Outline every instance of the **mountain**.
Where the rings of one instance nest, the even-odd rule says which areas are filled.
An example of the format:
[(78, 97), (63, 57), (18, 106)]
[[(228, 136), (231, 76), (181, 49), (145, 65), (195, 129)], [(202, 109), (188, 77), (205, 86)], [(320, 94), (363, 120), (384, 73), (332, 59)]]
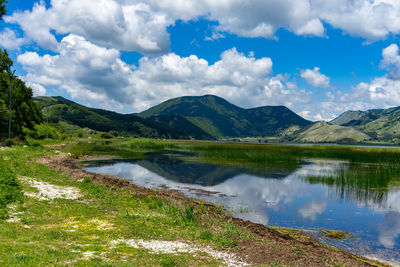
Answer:
[(144, 118), (150, 118), (154, 116), (179, 115), (185, 118), (200, 128), (205, 132), (217, 138), (224, 137), (242, 137), (275, 136), (287, 128), (295, 126), (303, 127), (311, 124), (311, 122), (304, 119), (284, 106), (267, 106), (249, 109), (245, 109), (232, 104), (222, 98), (212, 95), (206, 95), (202, 96), (188, 96), (175, 98), (164, 102), (138, 114), (140, 116)]
[(330, 121), (331, 124), (338, 125), (343, 125), (355, 120), (359, 120), (362, 116), (366, 114), (366, 112), (364, 111), (346, 111), (336, 118), (334, 120)]
[(304, 130), (295, 134), (292, 138), (292, 141), (297, 142), (302, 142), (325, 143), (355, 143), (368, 141), (372, 138), (356, 128), (337, 125), (333, 125), (325, 122), (317, 122)]
[[(145, 119), (133, 114), (120, 114), (115, 112), (99, 109), (89, 108), (59, 96), (57, 97), (36, 97), (34, 99), (42, 109), (45, 116), (48, 115), (50, 122), (56, 122), (61, 121), (82, 127), (87, 127), (94, 130), (106, 132), (111, 131), (125, 132), (127, 134), (135, 136), (169, 138), (188, 138), (190, 137), (202, 139), (208, 139), (213, 138), (188, 121), (182, 122), (185, 118), (180, 118), (180, 124), (185, 126), (185, 129), (183, 130), (160, 123), (160, 119)], [(168, 118), (170, 121), (174, 118)]]
[(395, 108), (383, 109), (373, 109), (365, 111), (349, 111), (344, 113), (337, 118), (331, 122), (344, 126), (351, 126), (356, 128), (372, 137), (374, 139), (387, 141), (397, 137), (397, 140), (400, 136), (400, 107), (393, 107)]

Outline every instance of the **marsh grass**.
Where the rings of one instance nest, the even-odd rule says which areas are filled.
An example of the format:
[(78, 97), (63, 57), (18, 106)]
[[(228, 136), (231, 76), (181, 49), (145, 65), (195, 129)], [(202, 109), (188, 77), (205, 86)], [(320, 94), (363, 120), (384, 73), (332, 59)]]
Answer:
[(353, 163), (347, 168), (342, 168), (333, 173), (332, 175), (324, 177), (305, 177), (304, 179), (311, 184), (321, 184), (329, 186), (335, 190), (337, 196), (350, 202), (375, 203), (379, 204), (386, 203), (388, 191), (391, 189), (393, 183), (396, 183), (400, 181), (400, 166), (396, 164), (357, 164)]
[(353, 163), (400, 164), (400, 149), (380, 148), (370, 148), (350, 147), (321, 145), (305, 146), (285, 145), (222, 143), (194, 141), (166, 140), (137, 138), (131, 139), (94, 140), (72, 144), (66, 147), (65, 151), (73, 154), (77, 156), (86, 155), (106, 155), (117, 156), (123, 158), (142, 158), (146, 156), (146, 153), (161, 151), (184, 151), (196, 153), (188, 160), (227, 165), (239, 165), (253, 167), (260, 167), (273, 168), (278, 166), (282, 168), (291, 169), (296, 169), (304, 158), (315, 158), (344, 160)]

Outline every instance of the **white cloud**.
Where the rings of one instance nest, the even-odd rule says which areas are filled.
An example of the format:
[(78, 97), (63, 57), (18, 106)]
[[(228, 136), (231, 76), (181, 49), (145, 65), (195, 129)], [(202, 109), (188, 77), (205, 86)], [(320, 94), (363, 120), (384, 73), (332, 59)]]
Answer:
[(136, 92), (140, 95), (135, 102), (135, 107), (140, 110), (147, 108), (164, 100), (174, 97), (185, 95), (193, 95), (214, 94), (223, 97), (232, 102), (244, 107), (252, 107), (262, 105), (284, 104), (290, 106), (294, 103), (308, 101), (310, 94), (304, 91), (287, 89), (285, 86), (285, 81), (279, 76), (272, 77), (272, 62), (270, 58), (265, 58), (257, 59), (251, 56), (247, 57), (233, 48), (222, 53), (220, 60), (211, 65), (205, 60), (193, 55), (188, 57), (181, 57), (174, 54), (170, 54), (155, 58), (142, 58), (138, 68), (133, 75), (134, 87), (143, 89)]
[(313, 121), (317, 121), (328, 120), (320, 113), (316, 113), (312, 112), (309, 110), (304, 110), (298, 113), (300, 116), (308, 120)]
[(313, 221), (317, 218), (316, 217), (324, 212), (327, 206), (327, 202), (325, 201), (311, 201), (298, 210), (298, 214), (305, 219), (309, 219)]
[(50, 31), (50, 22), (47, 10), (44, 3), (39, 4), (35, 3), (33, 7), (31, 12), (27, 10), (22, 12), (14, 12), (12, 16), (5, 16), (4, 21), (8, 23), (18, 23), (24, 32), (24, 38), (35, 41), (38, 45), (44, 48), (49, 49), (56, 49), (57, 45), (57, 41), (54, 35)]
[(167, 18), (166, 14), (152, 9), (149, 5), (144, 2), (134, 1), (123, 3), (113, 0), (72, 0), (68, 1), (62, 0), (51, 0), (51, 7), (47, 10), (44, 2), (34, 5), (32, 11), (15, 12), (10, 16), (4, 18), (7, 23), (18, 23), (24, 31), (27, 38), (33, 40), (44, 48), (48, 49), (57, 50), (57, 40), (50, 30), (54, 30), (59, 34), (74, 34), (82, 36), (91, 42), (95, 44), (127, 51), (137, 51), (149, 54), (163, 52), (167, 51), (169, 47), (169, 36), (165, 28), (174, 22), (171, 18)]
[(26, 40), (23, 38), (19, 38), (17, 37), (15, 32), (8, 28), (7, 28), (2, 32), (0, 34), (0, 46), (6, 49), (12, 50), (16, 50), (20, 48), (19, 47), (25, 43), (26, 43)]
[(23, 79), (33, 84), (39, 84), (43, 86), (50, 85), (55, 85), (66, 91), (74, 98), (79, 98), (91, 101), (101, 101), (127, 104), (131, 102), (133, 96), (127, 93), (126, 89), (130, 84), (131, 68), (125, 63), (120, 60), (120, 54), (118, 50), (103, 48), (92, 44), (81, 37), (74, 35), (69, 35), (62, 40), (58, 48), (59, 54), (53, 56), (49, 55), (40, 56), (35, 52), (28, 52), (18, 56), (17, 60), (29, 74)]
[(383, 58), (381, 62), (380, 66), (385, 69), (388, 69), (389, 73), (388, 74), (389, 78), (393, 79), (398, 80), (400, 79), (400, 64), (399, 47), (395, 44), (391, 44), (391, 45), (385, 48), (382, 53)]
[(400, 2), (396, 0), (337, 0), (333, 1), (317, 0), (273, 0), (265, 1), (261, 0), (249, 1), (228, 0), (220, 1), (198, 0), (173, 1), (169, 0), (69, 0), (52, 0), (48, 9), (44, 2), (36, 3), (31, 10), (17, 11), (10, 16), (3, 17), (7, 23), (18, 23), (25, 33), (25, 38), (34, 41), (42, 47), (53, 50), (57, 50), (57, 42), (54, 33), (65, 35), (71, 34), (80, 35), (94, 44), (126, 51), (136, 51), (146, 54), (168, 53), (170, 41), (167, 27), (173, 25), (178, 20), (188, 21), (201, 17), (218, 22), (215, 32), (210, 38), (222, 37), (223, 31), (246, 37), (255, 37), (274, 38), (277, 30), (284, 28), (298, 35), (325, 36), (324, 22), (352, 35), (364, 37), (369, 41), (373, 41), (386, 38), (390, 34), (400, 34)]
[(309, 84), (314, 87), (323, 88), (330, 88), (330, 78), (321, 73), (319, 67), (314, 67), (311, 71), (311, 69), (302, 70), (301, 73), (301, 77)]
[(27, 81), (26, 85), (31, 88), (33, 92), (33, 96), (45, 96), (46, 94), (46, 88), (45, 88), (41, 85), (36, 83), (28, 82)]
[(57, 86), (67, 92), (74, 98), (86, 100), (95, 106), (116, 105), (133, 108), (137, 112), (168, 99), (185, 95), (194, 95), (215, 94), (244, 107), (252, 107), (262, 105), (285, 105), (291, 107), (297, 103), (306, 103), (311, 97), (311, 93), (303, 90), (287, 88), (285, 79), (280, 75), (272, 76), (272, 62), (270, 58), (264, 58), (256, 59), (251, 53), (248, 57), (233, 48), (222, 53), (220, 60), (211, 65), (205, 60), (193, 55), (186, 57), (181, 57), (173, 53), (151, 58), (145, 57), (140, 59), (138, 66), (134, 69), (121, 60), (119, 50), (103, 48), (93, 44), (81, 37), (74, 35), (69, 35), (62, 40), (58, 48), (60, 54), (40, 56), (37, 52), (27, 52), (19, 56), (17, 60), (28, 73), (25, 77), (26, 81), (44, 86)]
[(396, 0), (337, 0), (333, 1), (319, 0), (311, 0), (313, 10), (317, 13), (319, 18), (325, 22), (354, 36), (358, 36), (363, 37), (370, 41), (374, 41), (385, 38), (391, 33), (396, 34), (400, 34), (400, 1)]

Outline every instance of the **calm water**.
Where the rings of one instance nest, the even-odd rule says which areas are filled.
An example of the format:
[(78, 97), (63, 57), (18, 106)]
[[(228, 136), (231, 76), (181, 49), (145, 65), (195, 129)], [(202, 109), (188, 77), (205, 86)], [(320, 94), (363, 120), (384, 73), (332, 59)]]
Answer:
[(303, 160), (300, 165), (295, 165), (291, 168), (255, 168), (236, 166), (224, 166), (187, 161), (178, 152), (169, 154), (149, 153), (146, 159), (140, 159), (84, 162), (85, 169), (92, 172), (115, 175), (132, 181), (133, 183), (147, 187), (167, 186), (172, 189), (177, 189), (188, 195), (216, 203), (221, 203), (235, 212), (235, 216), (251, 221), (268, 225), (298, 228), (309, 230), (318, 230), (319, 228), (341, 230), (354, 233), (354, 238), (346, 240), (323, 240), (327, 243), (362, 255), (386, 260), (396, 265), (400, 265), (400, 183), (397, 178), (392, 180), (393, 174), (385, 170), (376, 171), (377, 166), (355, 165), (343, 161), (323, 160)]

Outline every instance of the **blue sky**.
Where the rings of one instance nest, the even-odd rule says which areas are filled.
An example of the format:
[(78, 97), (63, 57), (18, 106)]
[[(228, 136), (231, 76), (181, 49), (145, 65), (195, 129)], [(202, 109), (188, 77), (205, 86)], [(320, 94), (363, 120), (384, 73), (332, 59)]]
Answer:
[(400, 60), (398, 44), (398, 36), (400, 32), (400, 3), (396, 0), (264, 0), (248, 1), (230, 0), (213, 2), (206, 0), (85, 0), (69, 0), (23, 1), (9, 0), (8, 11), (0, 28), (0, 47), (8, 50), (14, 62), (17, 73), (34, 91), (35, 95), (61, 95), (82, 104), (128, 113), (141, 111), (170, 98), (186, 95), (216, 94), (237, 105), (247, 108), (265, 105), (285, 105), (309, 120), (329, 120), (347, 110), (363, 110), (373, 108), (386, 108), (400, 105)]

